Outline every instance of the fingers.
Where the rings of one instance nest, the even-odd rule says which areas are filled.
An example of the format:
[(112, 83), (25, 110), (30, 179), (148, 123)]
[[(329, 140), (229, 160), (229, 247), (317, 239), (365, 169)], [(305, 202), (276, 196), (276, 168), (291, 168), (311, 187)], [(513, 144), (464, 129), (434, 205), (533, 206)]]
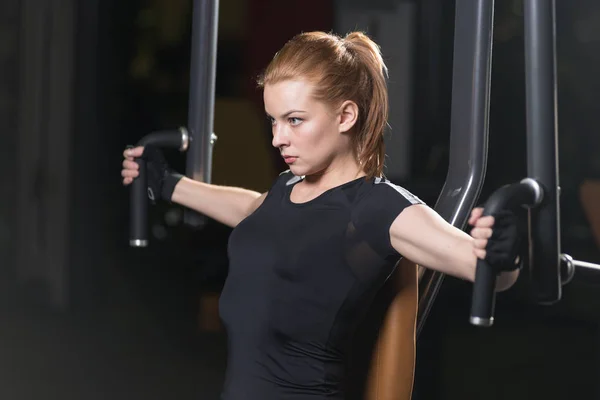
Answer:
[(138, 163), (133, 160), (142, 156), (143, 152), (143, 147), (139, 146), (138, 147), (125, 149), (123, 153), (124, 159), (122, 163), (123, 170), (121, 171), (121, 175), (123, 178), (123, 185), (128, 185), (132, 183), (134, 178), (136, 178), (139, 174), (139, 167)]
[(485, 259), (486, 255), (486, 248), (488, 243), (488, 239), (492, 236), (492, 228), (486, 228), (476, 227), (471, 230), (471, 235), (474, 239), (473, 244), (473, 251), (476, 257), (480, 259)]
[(475, 248), (473, 248), (473, 251), (475, 255), (478, 259), (480, 259), (484, 260), (486, 257), (486, 251), (481, 249)]
[(486, 216), (478, 218), (474, 223), (473, 226), (479, 228), (492, 228), (494, 224), (495, 220), (493, 216)]
[(476, 239), (488, 239), (492, 236), (493, 232), (491, 228), (484, 228), (476, 227), (471, 230), (471, 236)]
[(470, 225), (475, 225), (476, 221), (482, 216), (483, 212), (483, 208), (479, 207), (477, 207), (472, 209), (470, 217), (468, 223)]
[(483, 208), (479, 207), (472, 210), (471, 215), (469, 219), (468, 224), (472, 226), (486, 228), (491, 228), (494, 224), (495, 220), (493, 216), (483, 216)]
[(137, 146), (139, 147), (129, 148), (125, 149), (123, 153), (124, 158), (131, 160), (134, 158), (137, 158), (142, 156), (144, 147), (140, 146)]
[(126, 159), (125, 159), (122, 164), (123, 168), (127, 170), (137, 170), (139, 169), (139, 165), (137, 162)]
[[(501, 210), (495, 214), (497, 218), (488, 215), (484, 216), (482, 208), (476, 208), (472, 210), (469, 220), (469, 224), (474, 228), (470, 231), (473, 238), (473, 254), (479, 259), (485, 260), (487, 256), (486, 249), (489, 243), (495, 235), (494, 231), (498, 230), (500, 235), (504, 237), (509, 236), (506, 232), (510, 224), (514, 224), (514, 215), (509, 211)], [(498, 252), (497, 248), (490, 255), (490, 257), (495, 257)]]
[(477, 249), (485, 250), (486, 246), (487, 246), (488, 240), (486, 239), (475, 239), (474, 242), (474, 247)]
[(121, 172), (121, 176), (124, 178), (137, 178), (139, 174), (139, 171), (135, 170), (127, 169), (123, 169)]

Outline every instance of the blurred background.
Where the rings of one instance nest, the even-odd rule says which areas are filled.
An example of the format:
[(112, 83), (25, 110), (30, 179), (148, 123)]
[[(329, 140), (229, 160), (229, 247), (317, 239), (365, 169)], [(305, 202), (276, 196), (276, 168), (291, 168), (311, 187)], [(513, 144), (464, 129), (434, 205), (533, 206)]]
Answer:
[[(0, 5), (0, 185), (0, 398), (8, 400), (59, 399), (218, 399), (226, 361), (226, 339), (215, 308), (228, 266), (226, 251), (229, 229), (210, 221), (202, 231), (183, 226), (181, 209), (164, 203), (151, 208), (152, 245), (144, 250), (128, 247), (128, 190), (121, 185), (120, 172), (123, 148), (155, 129), (172, 129), (187, 124), (192, 0), (46, 0), (1, 0)], [(434, 205), (445, 180), (448, 162), (454, 19), (453, 0), (220, 0), (217, 69), (213, 182), (264, 191), (284, 167), (270, 144), (270, 133), (254, 78), (287, 40), (301, 31), (324, 30), (342, 34), (353, 29), (364, 29), (380, 43), (390, 70), (391, 135), (388, 139), (387, 177)], [(471, 285), (447, 277), (419, 340), (415, 399), (596, 399), (600, 393), (600, 292), (600, 274), (579, 270), (558, 304), (547, 308), (531, 304), (518, 286), (499, 297), (494, 329), (480, 330), (468, 325)], [(558, 82), (562, 250), (579, 259), (600, 263), (600, 195), (600, 136), (597, 128), (600, 109), (600, 3), (593, 0), (557, 1)], [(492, 76), (489, 161), (482, 201), (497, 187), (526, 176), (523, 17), (521, 1), (496, 1)], [(167, 153), (170, 162), (181, 171), (185, 166), (184, 155)]]

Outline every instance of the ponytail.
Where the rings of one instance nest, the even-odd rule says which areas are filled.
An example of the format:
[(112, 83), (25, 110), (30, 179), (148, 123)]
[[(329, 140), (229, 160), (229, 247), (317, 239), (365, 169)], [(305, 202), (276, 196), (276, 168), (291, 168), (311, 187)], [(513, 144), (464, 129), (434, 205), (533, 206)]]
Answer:
[(359, 127), (356, 137), (356, 145), (358, 158), (362, 165), (368, 177), (381, 176), (383, 172), (385, 153), (384, 134), (388, 119), (389, 110), (388, 101), (388, 94), (386, 80), (388, 70), (384, 62), (378, 45), (362, 32), (352, 32), (343, 39), (350, 52), (354, 53), (359, 65), (364, 69), (365, 78), (359, 91), (365, 95), (363, 112), (364, 116)]

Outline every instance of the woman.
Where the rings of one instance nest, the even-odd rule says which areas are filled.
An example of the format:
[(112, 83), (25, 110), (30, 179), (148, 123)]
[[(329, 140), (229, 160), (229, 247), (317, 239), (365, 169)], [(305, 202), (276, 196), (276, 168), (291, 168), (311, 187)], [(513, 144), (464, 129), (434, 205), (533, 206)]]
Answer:
[[(449, 224), (412, 194), (382, 178), (385, 153), (383, 137), (388, 115), (388, 98), (385, 78), (387, 71), (377, 45), (362, 33), (354, 32), (343, 38), (320, 32), (297, 35), (278, 52), (259, 80), (264, 93), (265, 112), (272, 125), (273, 144), (290, 168), (277, 178), (268, 193), (261, 194), (248, 190), (196, 182), (171, 171), (155, 150), (145, 152), (151, 177), (149, 186), (164, 199), (190, 208), (234, 228), (229, 240), (230, 270), (220, 299), (220, 312), (229, 336), (229, 360), (223, 398), (229, 400), (311, 399), (342, 399), (343, 363), (353, 330), (401, 256), (427, 267), (473, 282), (477, 258), (486, 258), (486, 249), (493, 249), (499, 274), (498, 291), (510, 287), (518, 277), (513, 250), (517, 237), (508, 224), (496, 225), (494, 238), (504, 237), (503, 241), (491, 240), (494, 217), (482, 217), (480, 208), (473, 211), (470, 222), (474, 227), (470, 236)], [(130, 184), (138, 174), (134, 158), (143, 156), (144, 148), (125, 150), (122, 175), (124, 184)]]

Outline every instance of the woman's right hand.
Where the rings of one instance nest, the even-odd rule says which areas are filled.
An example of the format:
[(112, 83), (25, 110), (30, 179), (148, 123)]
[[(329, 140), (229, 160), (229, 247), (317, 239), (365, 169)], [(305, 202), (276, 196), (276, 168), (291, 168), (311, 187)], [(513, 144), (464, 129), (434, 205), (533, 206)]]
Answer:
[(134, 161), (134, 158), (138, 158), (142, 156), (144, 148), (140, 146), (141, 147), (129, 148), (125, 149), (123, 153), (124, 159), (122, 164), (123, 170), (122, 168), (121, 174), (123, 178), (123, 184), (128, 185), (132, 183), (135, 178), (139, 175), (139, 167), (138, 163)]

